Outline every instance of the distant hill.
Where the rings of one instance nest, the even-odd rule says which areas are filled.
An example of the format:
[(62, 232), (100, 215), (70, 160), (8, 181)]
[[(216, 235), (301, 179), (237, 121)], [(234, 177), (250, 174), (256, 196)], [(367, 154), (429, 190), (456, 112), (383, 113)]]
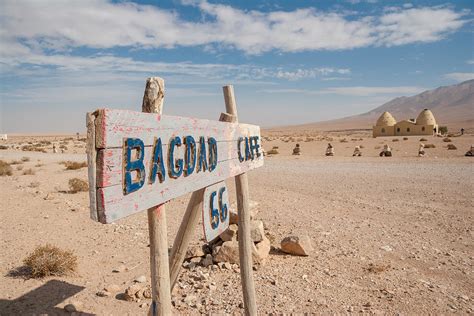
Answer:
[(408, 97), (398, 97), (368, 112), (362, 114), (334, 120), (307, 124), (295, 126), (296, 129), (338, 130), (339, 129), (367, 129), (372, 128), (379, 116), (386, 111), (390, 112), (395, 118), (398, 121), (411, 118), (416, 118), (421, 111), (426, 108), (432, 111), (439, 125), (447, 125), (448, 127), (455, 128), (463, 127), (468, 128), (474, 128), (474, 80), (470, 80), (451, 86), (444, 86), (431, 90), (426, 91), (414, 96)]

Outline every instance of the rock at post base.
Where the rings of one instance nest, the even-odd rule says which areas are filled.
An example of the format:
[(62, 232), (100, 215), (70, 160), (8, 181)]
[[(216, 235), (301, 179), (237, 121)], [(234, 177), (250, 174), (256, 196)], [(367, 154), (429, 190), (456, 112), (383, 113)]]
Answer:
[(236, 241), (227, 241), (222, 244), (214, 257), (214, 261), (217, 262), (222, 262), (239, 263), (239, 251), (238, 242)]
[(221, 234), (220, 237), (224, 242), (229, 241), (234, 241), (238, 240), (237, 237), (238, 227), (236, 224), (233, 224), (229, 225), (228, 229)]
[(311, 243), (310, 236), (304, 235), (300, 237), (296, 236), (289, 236), (284, 238), (281, 242), (281, 250), (286, 253), (294, 255), (305, 256), (309, 256), (313, 249)]
[(269, 239), (264, 236), (263, 235), (263, 239), (253, 247), (252, 248), (252, 252), (253, 262), (259, 264), (263, 264), (268, 257), (271, 248), (271, 244)]
[(252, 220), (250, 223), (251, 230), (250, 234), (251, 236), (251, 240), (256, 243), (261, 242), (265, 237), (264, 230), (264, 226), (262, 221), (260, 220)]

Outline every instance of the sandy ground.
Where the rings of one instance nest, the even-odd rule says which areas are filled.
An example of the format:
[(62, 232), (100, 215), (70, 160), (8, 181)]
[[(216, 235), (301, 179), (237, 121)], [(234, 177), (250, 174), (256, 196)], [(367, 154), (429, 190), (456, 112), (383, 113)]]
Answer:
[[(441, 138), (426, 137), (436, 148), (426, 149), (427, 157), (416, 158), (420, 136), (392, 142), (392, 138), (371, 138), (363, 132), (349, 134), (312, 135), (316, 138), (332, 137), (336, 157), (323, 157), (328, 140), (311, 141), (280, 139), (263, 143), (266, 151), (277, 145), (281, 154), (266, 158), (264, 167), (249, 173), (251, 198), (259, 203), (257, 218), (262, 219), (274, 247), (266, 264), (254, 270), (258, 306), (261, 313), (306, 312), (320, 314), (363, 313), (416, 315), (426, 314), (474, 313), (474, 283), (473, 272), (474, 159), (462, 156), (474, 141), (473, 135), (451, 138), (458, 150), (447, 150)], [(149, 283), (149, 255), (146, 211), (105, 226), (89, 219), (88, 193), (68, 194), (68, 179), (75, 177), (86, 179), (87, 169), (68, 171), (57, 162), (65, 160), (86, 161), (82, 143), (69, 140), (68, 150), (62, 154), (31, 152), (9, 149), (0, 151), (0, 159), (6, 161), (19, 160), (26, 155), (31, 160), (20, 165), (35, 170), (36, 175), (25, 175), (14, 165), (14, 176), (0, 177), (0, 231), (1, 235), (0, 260), (0, 315), (69, 314), (62, 309), (68, 302), (74, 302), (84, 314), (111, 315), (144, 315), (149, 308), (140, 302), (127, 302), (114, 296), (100, 298), (95, 294), (105, 286), (116, 283), (123, 291), (137, 276), (146, 275)], [(186, 285), (187, 275), (197, 272), (183, 269), (180, 284), (173, 292), (175, 314), (224, 313), (243, 313), (239, 269), (223, 270), (215, 268), (197, 268), (209, 273), (216, 290)], [(47, 243), (71, 250), (78, 256), (79, 268), (75, 275), (57, 278), (31, 279), (12, 275), (12, 271), (22, 266), (22, 260), (36, 247)], [(310, 235), (314, 250), (308, 258), (285, 255), (278, 251), (280, 241), (287, 235)], [(169, 239), (171, 246), (190, 195), (173, 200), (167, 204)], [(378, 153), (385, 142), (393, 147), (394, 158), (379, 158)], [(201, 226), (195, 229), (194, 245), (204, 244)], [(195, 295), (200, 303), (192, 307), (183, 302), (185, 296)], [(351, 157), (354, 145), (363, 145), (363, 157)], [(297, 141), (301, 144), (302, 156), (292, 156), (291, 151)], [(124, 264), (129, 270), (117, 274), (111, 271)], [(7, 144), (18, 144), (26, 139), (13, 138)], [(229, 186), (233, 191), (233, 181), (228, 181)], [(235, 201), (235, 194), (230, 194), (231, 201)]]

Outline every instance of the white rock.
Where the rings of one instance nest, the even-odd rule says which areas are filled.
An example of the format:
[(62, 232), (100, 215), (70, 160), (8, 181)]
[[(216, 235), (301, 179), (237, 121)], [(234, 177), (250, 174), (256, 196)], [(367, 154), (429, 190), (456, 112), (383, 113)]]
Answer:
[(133, 282), (142, 283), (146, 282), (146, 276), (144, 275), (142, 275), (137, 277), (133, 280), (135, 281)]

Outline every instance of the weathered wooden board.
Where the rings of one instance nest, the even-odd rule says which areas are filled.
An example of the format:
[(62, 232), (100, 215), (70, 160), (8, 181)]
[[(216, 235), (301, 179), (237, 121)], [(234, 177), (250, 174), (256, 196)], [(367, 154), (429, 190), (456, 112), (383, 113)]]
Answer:
[[(95, 183), (89, 184), (96, 189), (97, 210), (98, 220), (103, 223), (108, 223), (165, 202), (182, 195), (205, 187), (263, 165), (263, 157), (260, 140), (260, 130), (258, 126), (171, 116), (121, 110), (104, 109), (96, 111), (95, 127), (96, 167)], [(155, 179), (151, 177), (153, 164), (163, 167), (154, 170), (164, 170), (162, 174), (156, 174)], [(199, 162), (206, 163), (208, 168), (199, 170)], [(188, 146), (184, 143), (187, 136), (186, 141), (195, 141)], [(186, 169), (186, 161), (189, 161), (190, 168)], [(192, 172), (177, 172), (182, 169)], [(182, 164), (183, 168), (178, 167)]]
[(230, 216), (228, 192), (225, 182), (223, 181), (205, 188), (203, 195), (203, 201), (202, 218), (204, 234), (207, 242), (209, 242), (213, 240), (223, 233), (229, 227), (229, 220)]

